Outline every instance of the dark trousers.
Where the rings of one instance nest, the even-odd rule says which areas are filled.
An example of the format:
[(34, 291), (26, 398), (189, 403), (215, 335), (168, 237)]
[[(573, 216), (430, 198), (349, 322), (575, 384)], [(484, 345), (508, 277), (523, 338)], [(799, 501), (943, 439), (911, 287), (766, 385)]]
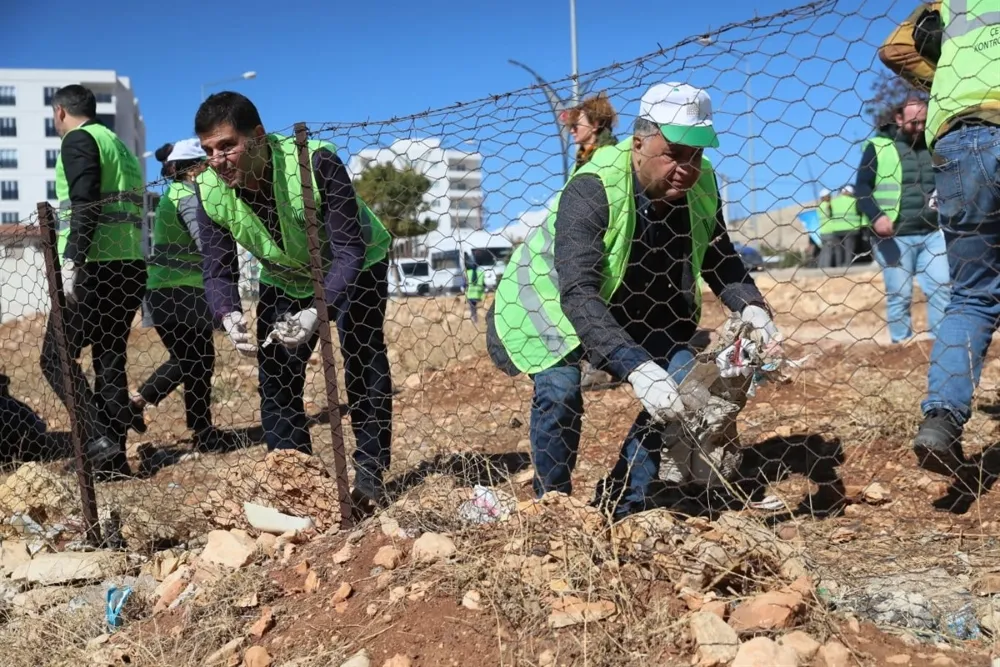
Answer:
[(156, 405), (179, 386), (184, 384), (184, 400), (187, 427), (196, 434), (212, 427), (211, 410), (211, 383), (215, 360), (215, 352), (211, 322), (200, 314), (205, 308), (198, 308), (188, 301), (199, 300), (205, 302), (202, 290), (182, 289), (155, 290), (149, 295), (152, 302), (154, 325), (170, 356), (140, 387), (139, 393), (147, 403)]
[[(387, 261), (362, 272), (341, 303), (330, 305), (331, 317), (335, 317), (340, 341), (352, 427), (357, 442), (354, 457), (356, 471), (355, 488), (371, 497), (380, 497), (383, 487), (383, 476), (390, 464), (392, 407), (390, 370), (383, 330), (387, 300)], [(311, 442), (303, 400), (306, 366), (318, 339), (318, 334), (293, 350), (273, 342), (266, 347), (258, 346), (259, 385), (262, 424), (268, 449), (294, 449), (311, 454)], [(262, 341), (282, 315), (312, 307), (312, 299), (293, 299), (276, 287), (262, 284), (257, 312), (257, 338)]]
[[(126, 371), (127, 346), (132, 322), (145, 294), (146, 270), (143, 262), (103, 262), (83, 264), (78, 276), (76, 290), (77, 301), (68, 304), (63, 314), (70, 362), (69, 367), (70, 378), (75, 389), (76, 419), (83, 425), (84, 437), (88, 441), (104, 436), (123, 449), (126, 441), (126, 428), (131, 419)], [(63, 372), (51, 319), (43, 340), (41, 363), (43, 375), (63, 403), (68, 404), (63, 382)], [(78, 361), (83, 348), (91, 347), (95, 380), (92, 390)]]

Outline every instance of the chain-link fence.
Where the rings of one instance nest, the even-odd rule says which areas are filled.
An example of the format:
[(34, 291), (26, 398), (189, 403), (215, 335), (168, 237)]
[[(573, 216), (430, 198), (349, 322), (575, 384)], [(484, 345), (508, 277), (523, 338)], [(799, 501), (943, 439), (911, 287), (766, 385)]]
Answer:
[[(119, 177), (101, 176), (102, 201), (39, 206), (37, 217), (2, 231), (3, 459), (10, 466), (0, 492), (8, 569), (18, 587), (76, 580), (37, 574), (30, 564), (65, 552), (128, 553), (120, 565), (166, 578), (222, 529), (236, 541), (282, 533), (275, 559), (294, 565), (293, 549), (331, 567), (320, 578), (348, 580), (370, 606), (335, 608), (365, 630), (348, 641), (376, 641), (388, 589), (395, 605), (453, 592), (466, 608), (494, 611), (481, 656), (511, 664), (623, 664), (655, 664), (698, 651), (704, 664), (724, 664), (737, 645), (711, 648), (704, 613), (687, 628), (686, 610), (715, 612), (741, 636), (802, 626), (882, 660), (887, 649), (871, 639), (863, 650), (842, 637), (832, 610), (937, 643), (981, 639), (992, 630), (996, 535), (994, 399), (1000, 365), (986, 350), (996, 315), (982, 255), (991, 238), (950, 231), (948, 255), (942, 224), (975, 224), (961, 191), (941, 193), (941, 173), (963, 168), (958, 150), (931, 152), (923, 136), (927, 95), (883, 69), (897, 47), (883, 45), (911, 8), (826, 0), (717, 30), (587, 74), (580, 104), (559, 105), (539, 86), (381, 122), (309, 123), (274, 131), (246, 98), (230, 92), (208, 97), (193, 122), (201, 147), (177, 141), (162, 180), (131, 190), (127, 154), (108, 159), (114, 134), (85, 125), (66, 134), (87, 133)], [(964, 432), (964, 467), (944, 471), (961, 428), (956, 416), (975, 376), (980, 392)], [(351, 553), (388, 539), (396, 546), (372, 572), (351, 570)], [(196, 663), (240, 633), (234, 624), (185, 654)], [(179, 632), (155, 659), (132, 646), (133, 665), (180, 654)], [(976, 203), (993, 202), (980, 218), (996, 219), (996, 173)], [(997, 132), (987, 113), (960, 132)], [(550, 84), (556, 98), (571, 100), (572, 79)], [(397, 568), (407, 559), (424, 579), (413, 584)], [(378, 537), (336, 537), (374, 524)], [(579, 625), (576, 639), (544, 632)]]

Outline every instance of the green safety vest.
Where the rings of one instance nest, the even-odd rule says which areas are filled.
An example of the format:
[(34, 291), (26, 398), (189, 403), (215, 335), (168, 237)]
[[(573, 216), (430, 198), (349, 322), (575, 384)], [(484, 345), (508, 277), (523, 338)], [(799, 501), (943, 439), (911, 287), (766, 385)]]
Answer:
[(941, 51), (933, 80), (926, 127), (926, 138), (928, 146), (932, 145), (942, 127), (954, 118), (971, 108), (985, 105), (1000, 109), (1000, 4), (995, 0), (943, 0), (940, 10), (943, 27)]
[[(271, 133), (267, 137), (272, 157), (273, 187), (282, 238), (281, 245), (276, 243), (250, 206), (237, 196), (236, 190), (225, 184), (212, 169), (204, 170), (197, 179), (202, 205), (209, 218), (232, 234), (236, 241), (261, 262), (260, 282), (280, 289), (293, 298), (307, 298), (314, 295), (297, 145), (294, 138)], [(392, 237), (369, 207), (358, 196), (357, 200), (367, 249), (363, 266), (367, 269), (387, 256)], [(335, 154), (337, 148), (329, 142), (308, 141), (311, 168), (311, 155), (322, 147)], [(312, 172), (313, 190), (317, 211), (321, 211), (324, 203)], [(319, 229), (321, 245), (327, 242), (325, 226), (320, 224)], [(324, 257), (324, 263), (328, 265), (333, 260)]]
[(874, 146), (876, 153), (876, 177), (873, 195), (875, 202), (886, 216), (894, 223), (899, 217), (902, 200), (903, 169), (900, 153), (893, 139), (886, 137), (875, 137), (868, 140), (861, 149), (866, 150), (869, 144)]
[[(74, 131), (84, 131), (93, 137), (99, 150), (101, 178), (101, 206), (97, 224), (86, 260), (90, 262), (133, 261), (143, 260), (142, 236), (144, 181), (139, 161), (110, 129), (97, 122), (71, 129), (62, 139)], [(58, 228), (58, 250), (60, 258), (64, 258), (69, 235), (72, 205), (69, 186), (60, 152), (56, 165), (56, 194), (59, 201)]]
[(197, 208), (197, 197), (193, 184), (175, 181), (170, 184), (165, 196), (161, 198), (157, 207), (152, 232), (152, 246), (147, 262), (147, 288), (152, 289), (183, 287), (203, 288), (201, 257), (196, 241), (192, 237), (183, 219), (193, 215)]
[(843, 194), (831, 199), (829, 207), (822, 203), (818, 208), (820, 223), (819, 234), (824, 235), (853, 231), (861, 228), (865, 224), (862, 216), (857, 212), (856, 199), (849, 195)]
[(474, 269), (467, 269), (466, 272), (467, 283), (466, 294), (468, 300), (474, 300), (479, 301), (483, 299), (485, 294), (485, 277), (481, 269), (475, 269), (475, 280), (473, 275)]
[[(501, 280), (495, 296), (495, 325), (497, 333), (512, 361), (521, 372), (534, 374), (553, 366), (580, 346), (579, 336), (561, 308), (558, 278), (554, 263), (555, 224), (561, 190), (544, 224), (532, 230), (511, 256), (508, 269)], [(596, 151), (591, 160), (574, 174), (596, 174), (604, 186), (609, 205), (608, 229), (604, 237), (605, 265), (600, 297), (609, 303), (624, 279), (634, 235), (636, 218), (631, 136), (612, 149), (608, 147)], [(718, 205), (718, 190), (711, 162), (703, 158), (701, 176), (687, 196), (692, 236), (692, 268), (694, 276), (699, 277), (707, 248), (715, 228)], [(701, 289), (695, 288), (697, 307), (696, 320), (700, 317)]]

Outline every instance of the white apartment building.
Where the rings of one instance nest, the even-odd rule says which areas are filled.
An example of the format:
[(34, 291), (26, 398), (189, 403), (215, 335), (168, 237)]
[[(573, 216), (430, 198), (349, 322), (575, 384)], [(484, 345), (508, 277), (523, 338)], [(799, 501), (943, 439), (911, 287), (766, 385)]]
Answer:
[(348, 169), (355, 178), (372, 164), (392, 164), (400, 170), (410, 166), (429, 179), (432, 185), (424, 197), (429, 210), (421, 215), (421, 220), (429, 219), (438, 223), (435, 231), (416, 239), (419, 251), (456, 249), (463, 238), (483, 228), (482, 156), (478, 153), (442, 148), (440, 138), (400, 139), (385, 148), (364, 149), (349, 160)]
[(139, 109), (139, 100), (135, 98), (129, 78), (107, 70), (0, 69), (0, 224), (14, 224), (34, 218), (38, 202), (47, 200), (55, 205), (55, 165), (61, 141), (55, 132), (51, 106), (51, 95), (66, 84), (81, 84), (91, 89), (97, 98), (98, 119), (114, 131), (139, 159), (145, 178), (145, 124)]

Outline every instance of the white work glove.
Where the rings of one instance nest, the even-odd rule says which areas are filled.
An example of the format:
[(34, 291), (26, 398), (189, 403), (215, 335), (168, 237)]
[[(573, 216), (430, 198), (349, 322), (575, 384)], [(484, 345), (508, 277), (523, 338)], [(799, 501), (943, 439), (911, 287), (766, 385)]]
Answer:
[(749, 305), (742, 310), (740, 317), (743, 322), (748, 324), (761, 333), (764, 344), (769, 347), (773, 345), (781, 342), (781, 335), (767, 310), (757, 305)]
[(294, 313), (286, 314), (280, 321), (276, 322), (273, 329), (269, 335), (269, 340), (274, 340), (289, 348), (294, 348), (309, 341), (317, 329), (319, 322), (317, 308), (310, 308)]
[(76, 285), (79, 269), (72, 260), (66, 260), (62, 263), (61, 270), (61, 275), (63, 291), (67, 303), (75, 303), (77, 299), (75, 292)]
[(254, 356), (256, 352), (256, 346), (252, 336), (248, 331), (246, 319), (243, 313), (238, 311), (234, 311), (226, 315), (222, 318), (222, 324), (224, 329), (237, 351), (244, 356)]
[(650, 415), (653, 423), (660, 424), (675, 420), (680, 416), (684, 409), (678, 390), (678, 386), (670, 376), (667, 371), (654, 361), (646, 361), (629, 374), (628, 379), (637, 397), (645, 409)]

